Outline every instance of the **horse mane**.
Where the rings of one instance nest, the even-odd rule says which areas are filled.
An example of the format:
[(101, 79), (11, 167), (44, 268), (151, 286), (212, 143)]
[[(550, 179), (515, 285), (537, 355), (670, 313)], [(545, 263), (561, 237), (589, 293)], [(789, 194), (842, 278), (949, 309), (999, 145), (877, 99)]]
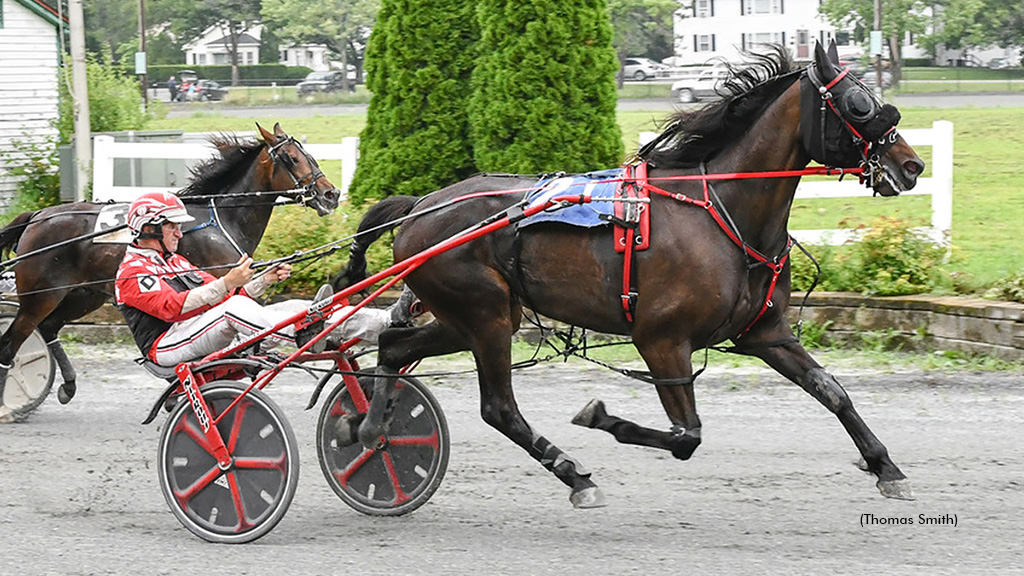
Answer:
[(265, 143), (258, 140), (243, 140), (234, 135), (226, 134), (219, 134), (209, 138), (209, 142), (219, 151), (219, 155), (190, 168), (191, 176), (190, 183), (177, 194), (181, 197), (213, 195), (223, 193), (230, 188), (247, 189), (252, 178), (248, 174), (250, 168), (264, 148)]
[(658, 138), (652, 151), (641, 151), (641, 157), (662, 168), (693, 168), (713, 157), (731, 143), (745, 135), (756, 118), (791, 85), (794, 66), (786, 48), (772, 44), (766, 54), (743, 52), (745, 63), (741, 65), (722, 63), (730, 73), (718, 91), (722, 99), (696, 110), (676, 112), (666, 120), (667, 127)]

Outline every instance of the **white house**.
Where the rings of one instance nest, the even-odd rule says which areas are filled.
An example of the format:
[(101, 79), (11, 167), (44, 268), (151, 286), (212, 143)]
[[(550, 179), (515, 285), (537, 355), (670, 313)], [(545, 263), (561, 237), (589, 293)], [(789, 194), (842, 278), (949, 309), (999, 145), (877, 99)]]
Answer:
[(786, 46), (796, 60), (811, 59), (814, 42), (823, 42), (836, 37), (835, 28), (818, 12), (819, 0), (683, 0), (683, 7), (675, 16), (674, 29), (677, 64), (704, 64), (715, 58), (723, 58), (729, 61), (740, 61), (740, 50), (757, 50), (768, 44), (774, 43)]
[(17, 181), (8, 169), (12, 162), (17, 163), (17, 142), (41, 143), (58, 135), (53, 123), (58, 116), (58, 72), (60, 60), (59, 35), (59, 15), (53, 8), (41, 0), (0, 0), (0, 107), (0, 212), (7, 209), (16, 190)]
[(326, 71), (332, 68), (330, 59), (331, 55), (326, 46), (321, 44), (305, 44), (301, 45), (282, 45), (280, 48), (279, 59), (279, 63), (289, 66), (304, 66), (316, 71)]
[[(230, 38), (222, 27), (217, 24), (209, 27), (197, 38), (183, 45), (187, 65), (227, 65), (231, 64), (229, 49), (230, 45)], [(243, 65), (254, 65), (260, 63), (260, 52), (262, 25), (254, 24), (243, 29), (238, 40), (238, 64)]]

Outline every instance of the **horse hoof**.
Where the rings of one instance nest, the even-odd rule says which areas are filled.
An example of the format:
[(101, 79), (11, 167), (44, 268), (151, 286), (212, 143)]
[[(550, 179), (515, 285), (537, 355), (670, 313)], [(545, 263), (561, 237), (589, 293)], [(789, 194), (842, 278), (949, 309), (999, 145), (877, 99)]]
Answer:
[(909, 480), (905, 479), (897, 480), (878, 481), (876, 485), (882, 495), (889, 498), (904, 500), (916, 500)]
[(583, 509), (604, 507), (607, 506), (607, 501), (602, 491), (597, 486), (593, 486), (571, 493), (570, 500), (574, 507)]
[(77, 390), (75, 383), (63, 383), (58, 389), (58, 399), (61, 405), (66, 405), (71, 401), (75, 395)]
[(15, 412), (10, 408), (6, 406), (0, 405), (0, 424), (9, 424), (17, 422), (15, 416)]
[(607, 416), (603, 402), (597, 399), (593, 399), (576, 415), (572, 418), (571, 423), (577, 425), (590, 428), (595, 428), (599, 416)]

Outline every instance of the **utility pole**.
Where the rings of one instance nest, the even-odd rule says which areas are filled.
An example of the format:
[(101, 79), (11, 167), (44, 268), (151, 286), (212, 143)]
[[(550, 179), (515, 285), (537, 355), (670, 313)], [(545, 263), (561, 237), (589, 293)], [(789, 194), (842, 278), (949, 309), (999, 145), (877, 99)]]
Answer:
[(69, 0), (69, 12), (70, 44), (72, 59), (72, 82), (74, 121), (74, 149), (76, 176), (75, 197), (77, 201), (85, 201), (85, 195), (90, 179), (89, 175), (92, 157), (91, 146), (91, 135), (84, 31), (84, 20), (82, 0)]
[(875, 61), (876, 83), (876, 91), (881, 97), (883, 80), (882, 61), (882, 0), (874, 0), (874, 19), (871, 43), (872, 49), (876, 51)]
[(143, 110), (148, 109), (148, 62), (146, 58), (146, 31), (145, 8), (145, 0), (139, 0), (138, 5), (138, 21), (140, 40), (140, 51), (143, 55), (143, 61), (146, 66), (143, 70), (141, 77), (141, 88), (143, 99)]

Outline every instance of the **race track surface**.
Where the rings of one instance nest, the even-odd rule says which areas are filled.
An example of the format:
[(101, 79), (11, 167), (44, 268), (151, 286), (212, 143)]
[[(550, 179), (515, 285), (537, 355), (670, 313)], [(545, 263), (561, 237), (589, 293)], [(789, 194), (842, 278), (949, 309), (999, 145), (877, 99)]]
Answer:
[[(855, 469), (856, 450), (837, 420), (802, 391), (768, 371), (709, 370), (696, 384), (704, 441), (692, 460), (683, 463), (660, 451), (617, 444), (609, 434), (571, 425), (570, 418), (591, 398), (603, 398), (610, 412), (651, 426), (668, 427), (651, 387), (585, 364), (550, 364), (515, 373), (519, 406), (535, 429), (587, 466), (611, 503), (605, 509), (573, 510), (568, 489), (522, 451), (481, 421), (474, 374), (425, 378), (445, 410), (452, 433), (452, 457), (442, 487), (422, 509), (401, 518), (364, 517), (346, 506), (327, 486), (317, 465), (314, 432), (318, 410), (302, 411), (315, 382), (302, 373), (285, 373), (268, 391), (288, 415), (301, 445), (302, 469), (297, 495), (283, 521), (263, 540), (240, 546), (211, 545), (196, 538), (176, 521), (160, 494), (155, 465), (161, 417), (149, 427), (139, 424), (163, 386), (130, 360), (138, 354), (127, 346), (76, 346), (70, 351), (79, 373), (79, 395), (65, 407), (52, 397), (26, 422), (0, 427), (0, 575), (66, 574), (362, 574), (1009, 574), (1024, 571), (1021, 421), (1024, 410), (1024, 378), (1020, 374), (835, 371), (863, 416), (913, 483), (917, 501), (890, 501), (878, 495), (873, 478)], [(466, 367), (468, 363), (427, 364), (419, 371)], [(865, 522), (872, 514), (877, 519), (902, 518), (903, 524)]]

